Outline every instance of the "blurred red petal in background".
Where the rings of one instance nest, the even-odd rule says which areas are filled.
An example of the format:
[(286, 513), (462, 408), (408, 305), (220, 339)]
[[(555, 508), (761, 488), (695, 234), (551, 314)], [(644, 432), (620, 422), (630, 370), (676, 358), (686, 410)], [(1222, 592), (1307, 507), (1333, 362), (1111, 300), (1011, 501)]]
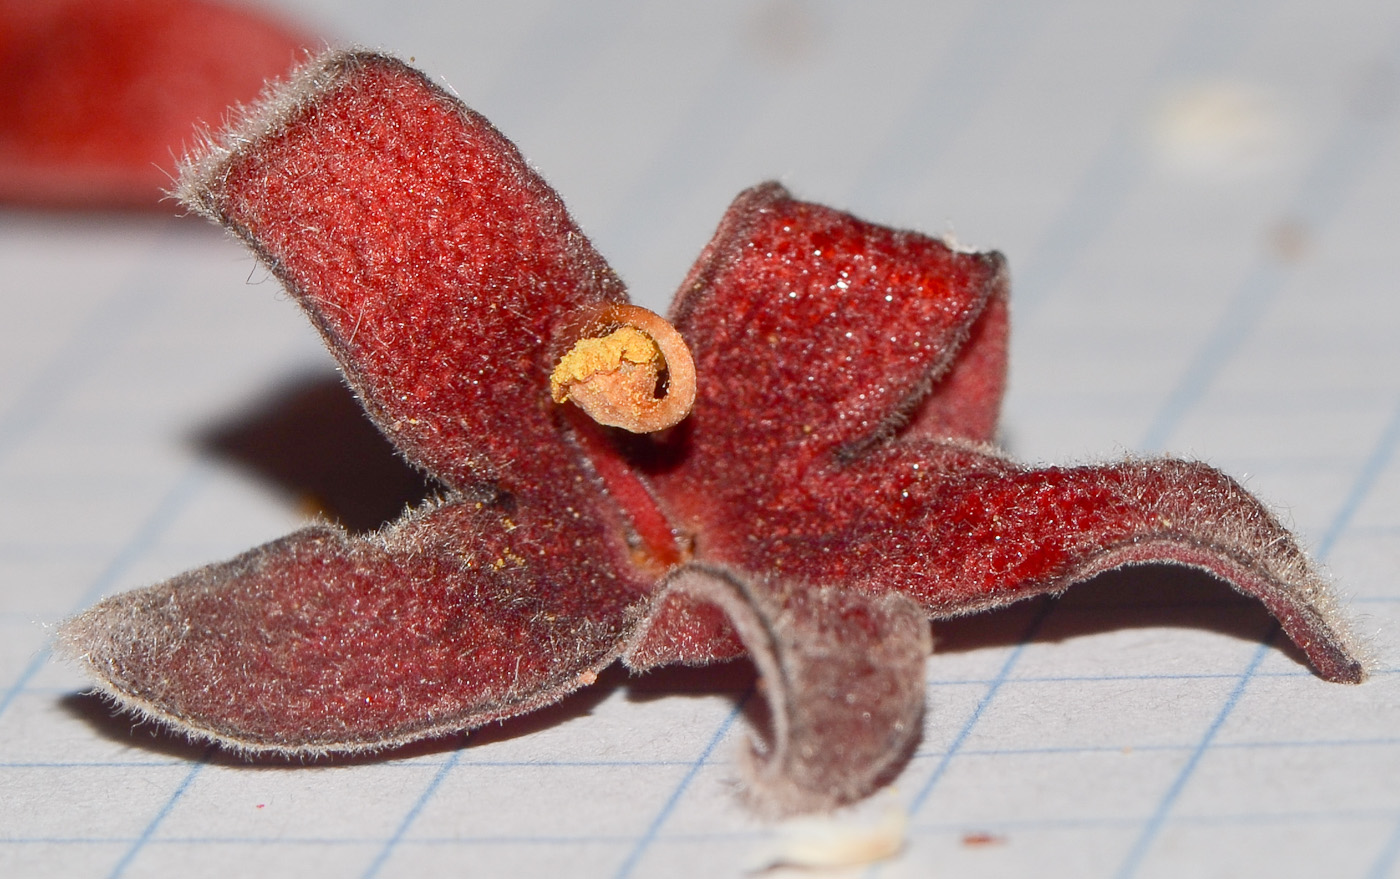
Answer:
[(0, 0), (0, 202), (56, 207), (157, 208), (173, 180), (176, 163), (193, 139), (200, 123), (220, 128), (231, 105), (253, 101), (269, 79), (281, 77), (297, 65), (316, 44), (293, 26), (255, 9), (194, 0)]

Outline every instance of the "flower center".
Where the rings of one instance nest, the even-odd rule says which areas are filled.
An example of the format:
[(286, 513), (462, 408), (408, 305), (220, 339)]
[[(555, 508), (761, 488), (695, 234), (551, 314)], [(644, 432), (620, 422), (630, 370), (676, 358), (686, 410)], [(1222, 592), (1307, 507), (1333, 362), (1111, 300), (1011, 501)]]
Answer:
[(647, 433), (676, 425), (689, 414), (696, 392), (695, 368), (688, 348), (679, 333), (659, 315), (634, 305), (610, 305), (560, 360), (551, 375), (551, 394), (556, 403), (571, 402), (600, 424), (617, 427), (636, 433)]

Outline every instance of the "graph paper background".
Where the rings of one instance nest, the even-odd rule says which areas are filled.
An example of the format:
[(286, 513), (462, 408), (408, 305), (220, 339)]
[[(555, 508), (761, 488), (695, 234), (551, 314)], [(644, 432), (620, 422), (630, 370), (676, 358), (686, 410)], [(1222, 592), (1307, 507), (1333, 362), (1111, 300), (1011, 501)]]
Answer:
[[(603, 2), (423, 3), (299, 0), (283, 8), (329, 37), (409, 55), (498, 124), (548, 177), (642, 303), (660, 309), (738, 190), (776, 176), (802, 197), (1006, 252), (1013, 270), (1014, 352), (1003, 439), (1023, 459), (1069, 463), (1156, 451), (1203, 458), (1239, 477), (1290, 520), (1340, 585), (1349, 615), (1374, 649), (1374, 678), (1356, 689), (1316, 680), (1259, 609), (1218, 585), (1166, 569), (1106, 577), (1064, 597), (937, 627), (924, 742), (894, 786), (848, 822), (895, 807), (910, 816), (904, 854), (860, 873), (877, 876), (1400, 876), (1400, 272), (1400, 7), (1392, 2), (865, 2)], [(381, 758), (309, 766), (249, 765), (109, 715), (47, 648), (55, 623), (108, 593), (149, 583), (283, 534), (302, 521), (299, 501), (202, 442), (214, 426), (255, 420), (288, 384), (331, 374), (330, 360), (294, 307), (240, 247), (195, 220), (0, 211), (0, 876), (714, 876), (744, 871), (780, 832), (749, 817), (732, 792), (752, 674), (743, 665), (630, 679), (622, 673), (539, 715)]]

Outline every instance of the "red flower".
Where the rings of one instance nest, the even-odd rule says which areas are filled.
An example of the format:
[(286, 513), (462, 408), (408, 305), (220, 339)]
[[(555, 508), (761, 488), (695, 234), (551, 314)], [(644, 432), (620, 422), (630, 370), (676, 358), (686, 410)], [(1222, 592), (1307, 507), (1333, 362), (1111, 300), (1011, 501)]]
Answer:
[[(620, 657), (632, 668), (752, 656), (773, 710), (772, 742), (754, 753), (752, 786), (767, 809), (783, 812), (829, 807), (871, 793), (919, 736), (928, 619), (963, 614), (1062, 589), (1112, 567), (1165, 561), (1204, 569), (1263, 601), (1325, 679), (1357, 683), (1364, 671), (1331, 609), (1325, 586), (1286, 530), (1233, 480), (1202, 464), (1160, 459), (1101, 467), (1024, 469), (990, 448), (1003, 382), (1007, 324), (1004, 260), (795, 200), (774, 183), (741, 194), (682, 286), (671, 319), (694, 354), (695, 402), (689, 418), (662, 433), (636, 436), (601, 427), (559, 397), (581, 384), (555, 368), (579, 339), (607, 336), (627, 409), (688, 392), (684, 356), (628, 311), (622, 286), (574, 225), (557, 197), (492, 126), (410, 68), (383, 56), (338, 53), (316, 62), (185, 171), (181, 197), (243, 238), (305, 307), (370, 414), (406, 457), (451, 487), (451, 494), (370, 535), (317, 524), (230, 561), (104, 601), (66, 626), (65, 642), (119, 704), (238, 750), (310, 753), (381, 748), (529, 711), (563, 697)], [(622, 324), (638, 326), (644, 355), (619, 355)]]

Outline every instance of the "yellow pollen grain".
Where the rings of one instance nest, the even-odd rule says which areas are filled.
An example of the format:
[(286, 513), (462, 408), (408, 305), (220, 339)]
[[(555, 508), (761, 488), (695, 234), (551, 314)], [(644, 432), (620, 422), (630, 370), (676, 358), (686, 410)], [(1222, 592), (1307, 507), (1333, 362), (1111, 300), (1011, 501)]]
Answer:
[(633, 327), (623, 326), (605, 336), (581, 339), (562, 357), (551, 376), (551, 392), (555, 402), (563, 402), (568, 399), (568, 389), (570, 385), (583, 382), (594, 376), (615, 373), (625, 365), (651, 365), (659, 371), (666, 364), (662, 353), (651, 337)]

